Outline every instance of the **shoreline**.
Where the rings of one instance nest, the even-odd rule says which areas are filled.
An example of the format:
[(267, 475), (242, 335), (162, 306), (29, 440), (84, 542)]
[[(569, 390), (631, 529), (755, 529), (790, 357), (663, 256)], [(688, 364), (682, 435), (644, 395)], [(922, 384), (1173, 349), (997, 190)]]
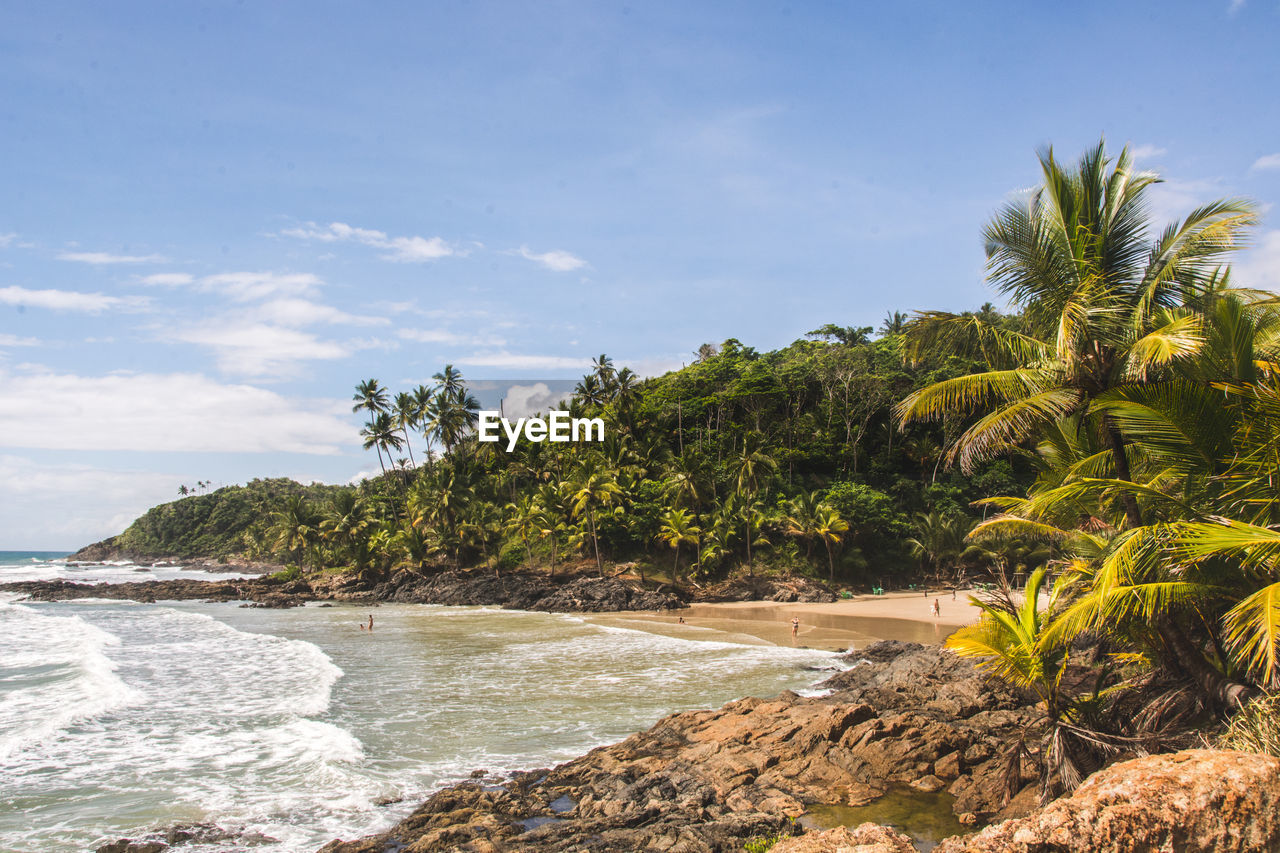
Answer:
[(713, 640), (723, 636), (724, 641), (756, 645), (793, 646), (789, 625), (793, 617), (801, 620), (795, 646), (839, 652), (864, 647), (880, 640), (892, 640), (938, 646), (958, 628), (976, 621), (977, 611), (967, 598), (975, 590), (959, 590), (954, 601), (948, 595), (937, 620), (929, 613), (929, 606), (937, 596), (909, 593), (893, 593), (882, 596), (867, 595), (834, 602), (787, 602), (759, 601), (696, 603), (677, 611), (624, 611), (590, 616), (588, 620), (598, 624), (632, 628), (692, 640)]

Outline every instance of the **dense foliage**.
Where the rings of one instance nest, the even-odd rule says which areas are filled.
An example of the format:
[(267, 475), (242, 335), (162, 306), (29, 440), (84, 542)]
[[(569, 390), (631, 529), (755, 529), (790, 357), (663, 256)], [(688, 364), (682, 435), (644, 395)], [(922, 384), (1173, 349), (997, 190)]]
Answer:
[[(1148, 221), (1146, 199), (1156, 176), (1136, 171), (1126, 151), (1111, 163), (1100, 144), (1070, 169), (1043, 153), (1043, 185), (1025, 200), (1000, 210), (985, 232), (992, 281), (1022, 311), (1017, 329), (944, 314), (924, 314), (907, 330), (912, 348), (982, 354), (986, 369), (934, 384), (907, 397), (897, 409), (907, 424), (965, 413), (967, 428), (949, 444), (948, 455), (966, 469), (1007, 454), (1033, 455), (1039, 474), (1027, 493), (1009, 491), (987, 502), (1003, 511), (968, 534), (972, 543), (1021, 540), (1050, 547), (1057, 576), (1045, 602), (1008, 595), (986, 603), (982, 621), (953, 635), (948, 644), (1043, 699), (1048, 721), (1046, 794), (1069, 789), (1110, 755), (1153, 748), (1172, 732), (1212, 713), (1230, 713), (1280, 683), (1280, 504), (1276, 485), (1280, 471), (1280, 306), (1275, 294), (1232, 287), (1226, 260), (1257, 220), (1251, 204), (1236, 200), (1216, 201), (1161, 229)], [(1069, 674), (1071, 650), (1085, 639), (1096, 645), (1086, 691)], [(1247, 719), (1273, 718), (1268, 705)]]
[(253, 481), (243, 486), (233, 486), (154, 507), (134, 521), (115, 541), (115, 545), (132, 554), (151, 557), (203, 557), (214, 558), (241, 555), (253, 557), (263, 556), (262, 550), (253, 545), (268, 533), (270, 515), (290, 496), (302, 496), (319, 505), (343, 490), (339, 487), (316, 484), (305, 486), (284, 478)]

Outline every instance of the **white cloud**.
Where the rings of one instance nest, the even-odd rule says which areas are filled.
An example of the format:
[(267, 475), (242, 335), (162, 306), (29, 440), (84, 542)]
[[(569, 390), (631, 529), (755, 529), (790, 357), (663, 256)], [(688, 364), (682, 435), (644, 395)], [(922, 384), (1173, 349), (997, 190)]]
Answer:
[(105, 310), (130, 304), (140, 304), (136, 301), (127, 300), (98, 293), (88, 293), (51, 289), (35, 290), (14, 286), (0, 288), (0, 303), (18, 306), (41, 308), (57, 311), (79, 311), (91, 313), (98, 313)]
[(0, 347), (38, 346), (40, 342), (38, 339), (30, 337), (20, 337), (10, 334), (0, 333)]
[(1130, 148), (1130, 153), (1135, 160), (1142, 160), (1160, 156), (1167, 153), (1167, 149), (1150, 144), (1145, 144)]
[(191, 284), (194, 279), (192, 275), (185, 273), (161, 273), (144, 276), (138, 280), (144, 285), (161, 286), (179, 286)]
[(1237, 286), (1270, 290), (1280, 292), (1280, 230), (1272, 230), (1263, 234), (1254, 246), (1242, 253), (1239, 261), (1233, 264), (1233, 283)]
[(377, 325), (384, 325), (390, 322), (387, 318), (372, 316), (351, 314), (331, 306), (299, 298), (279, 298), (262, 303), (252, 309), (253, 316), (263, 321), (294, 327), (321, 324), (340, 324), (366, 326)]
[(19, 236), (15, 233), (4, 233), (0, 235), (0, 248), (6, 248)]
[(592, 363), (591, 358), (581, 358), (525, 354), (514, 354), (507, 352), (485, 353), (459, 357), (454, 360), (457, 364), (472, 366), (506, 368), (517, 370), (525, 370), (544, 369), (548, 370), (567, 369), (589, 369)]
[(243, 384), (222, 384), (200, 374), (116, 374), (92, 377), (38, 370), (0, 371), (0, 446), (7, 447), (112, 451), (265, 453), (280, 452), (333, 455), (354, 442), (357, 434), (349, 421), (349, 404), (343, 401), (288, 398), (268, 390)]
[(403, 328), (396, 331), (397, 335), (403, 339), (420, 343), (449, 344), (459, 344), (464, 343), (469, 339), (465, 336), (441, 329), (411, 329)]
[(539, 415), (557, 406), (573, 394), (568, 390), (553, 390), (546, 383), (538, 382), (530, 385), (513, 385), (507, 388), (503, 396), (503, 411), (506, 417), (515, 418)]
[(164, 256), (154, 254), (150, 255), (117, 255), (104, 252), (63, 252), (57, 256), (59, 260), (99, 265), (161, 263), (168, 261)]
[(355, 242), (372, 247), (388, 250), (387, 254), (381, 255), (383, 259), (402, 262), (426, 262), (457, 254), (456, 250), (440, 237), (403, 236), (393, 237), (382, 231), (361, 228), (338, 222), (323, 226), (308, 221), (303, 227), (282, 230), (283, 235), (305, 240), (324, 242)]
[(1246, 0), (1230, 0), (1228, 11), (1229, 15), (1233, 16), (1241, 10), (1246, 4)]
[(283, 296), (293, 297), (313, 295), (322, 282), (317, 276), (308, 273), (234, 272), (205, 276), (199, 280), (198, 287), (204, 291), (221, 293), (236, 301), (244, 302)]
[(252, 377), (275, 379), (294, 375), (300, 361), (341, 359), (363, 346), (357, 343), (344, 343), (322, 340), (307, 332), (281, 326), (261, 323), (246, 323), (234, 320), (221, 320), (198, 326), (174, 330), (166, 334), (165, 339), (211, 347), (215, 352), (218, 366), (223, 372)]
[(515, 252), (522, 257), (535, 262), (553, 271), (566, 272), (579, 269), (587, 265), (586, 261), (564, 250), (553, 250), (542, 253), (534, 253), (525, 245)]
[(129, 470), (110, 470), (75, 464), (44, 464), (16, 455), (0, 455), (0, 491), (14, 498), (0, 519), (0, 541), (10, 547), (43, 548), (50, 549), (78, 547), (117, 533), (150, 506), (176, 497), (176, 485), (182, 478), (170, 474)]
[(1280, 153), (1273, 153), (1258, 158), (1253, 164), (1251, 170), (1271, 170), (1280, 169)]
[(419, 343), (455, 345), (465, 344), (482, 347), (500, 347), (506, 344), (505, 339), (496, 336), (461, 334), (444, 329), (413, 329), (404, 328), (397, 330), (397, 335), (402, 339)]

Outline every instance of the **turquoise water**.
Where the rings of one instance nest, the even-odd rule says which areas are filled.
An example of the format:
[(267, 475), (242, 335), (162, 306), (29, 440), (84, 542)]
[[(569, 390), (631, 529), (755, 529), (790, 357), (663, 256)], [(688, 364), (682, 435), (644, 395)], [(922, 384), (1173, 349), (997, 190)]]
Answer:
[[(0, 851), (85, 850), (111, 839), (185, 821), (211, 822), (232, 832), (263, 835), (275, 840), (250, 849), (266, 852), (313, 851), (334, 837), (350, 838), (388, 827), (435, 789), (482, 769), (492, 773), (548, 766), (642, 729), (673, 710), (715, 706), (744, 695), (769, 695), (810, 684), (818, 675), (806, 667), (834, 664), (833, 654), (819, 651), (677, 638), (600, 624), (570, 615), (405, 605), (369, 608), (309, 606), (290, 610), (242, 609), (233, 604), (100, 602), (0, 603)], [(180, 848), (201, 853), (242, 848), (220, 843)], [(0, 575), (30, 574), (31, 566), (10, 564)], [(372, 634), (358, 627), (372, 613), (376, 624)]]

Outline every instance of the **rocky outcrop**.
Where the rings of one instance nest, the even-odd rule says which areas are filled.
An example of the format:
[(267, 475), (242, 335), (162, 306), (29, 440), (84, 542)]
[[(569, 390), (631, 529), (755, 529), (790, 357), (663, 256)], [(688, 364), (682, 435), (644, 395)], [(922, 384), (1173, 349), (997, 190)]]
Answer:
[(782, 840), (770, 848), (770, 853), (917, 853), (917, 849), (911, 842), (910, 838), (888, 827), (865, 822), (856, 828), (838, 827), (825, 831)]
[(741, 576), (729, 579), (700, 591), (696, 600), (708, 603), (746, 601), (772, 601), (785, 603), (800, 602), (833, 602), (839, 599), (837, 594), (827, 585), (813, 579), (800, 576), (782, 577), (762, 576)]
[(34, 600), (49, 601), (88, 598), (124, 599), (147, 602), (171, 600), (245, 601), (260, 607), (292, 607), (311, 601), (336, 601), (366, 603), (381, 601), (452, 605), (480, 605), (549, 612), (609, 612), (631, 610), (666, 610), (685, 606), (682, 598), (672, 593), (651, 591), (619, 578), (580, 577), (551, 580), (547, 576), (528, 573), (495, 574), (491, 571), (447, 571), (429, 576), (403, 570), (388, 581), (372, 584), (354, 573), (288, 580), (270, 576), (222, 581), (190, 580), (186, 579), (109, 584), (83, 584), (66, 581), (27, 581), (0, 585), (0, 590), (21, 593)]
[[(744, 699), (715, 710), (678, 713), (665, 718), (650, 729), (555, 768), (518, 774), (506, 784), (463, 783), (441, 790), (387, 834), (325, 846), (326, 853), (371, 853), (388, 849), (482, 851), (652, 850), (740, 851), (750, 838), (785, 834), (810, 803), (862, 804), (893, 786), (933, 777), (962, 792), (956, 808), (989, 817), (1003, 808), (1002, 745), (1033, 725), (1037, 715), (1030, 707), (998, 708), (1011, 699), (990, 689), (971, 665), (938, 648), (907, 644), (877, 644), (858, 659), (858, 677), (836, 676), (837, 692), (821, 698), (803, 698), (789, 692), (770, 700)], [(895, 695), (893, 707), (878, 708), (860, 697)], [(976, 707), (956, 697), (976, 697)]]
[(971, 836), (949, 839), (937, 848), (938, 853), (1064, 853), (1081, 850), (1132, 853), (1147, 851), (1176, 851), (1182, 853), (1252, 853), (1280, 850), (1280, 760), (1268, 756), (1216, 750), (1190, 750), (1120, 762), (1093, 775), (1071, 796), (1051, 803), (1029, 817), (1001, 822)]

